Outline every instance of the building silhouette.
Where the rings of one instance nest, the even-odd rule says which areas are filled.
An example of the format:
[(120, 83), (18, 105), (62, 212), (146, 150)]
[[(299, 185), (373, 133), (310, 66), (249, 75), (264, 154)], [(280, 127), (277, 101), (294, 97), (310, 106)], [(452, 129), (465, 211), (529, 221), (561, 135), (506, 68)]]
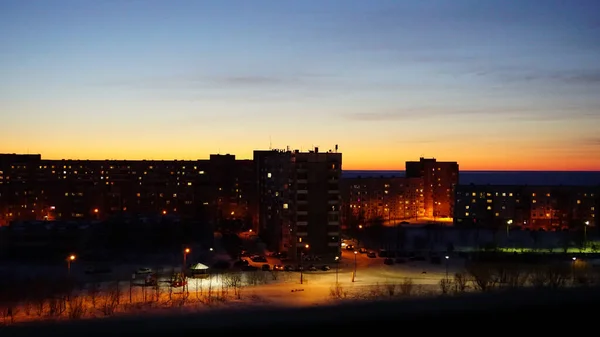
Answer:
[(272, 249), (288, 252), (290, 257), (297, 258), (303, 255), (328, 255), (335, 256), (339, 254), (341, 229), (340, 228), (340, 186), (342, 154), (333, 151), (321, 152), (316, 148), (310, 152), (291, 151), (287, 150), (255, 151), (254, 155), (257, 177), (259, 200), (258, 229)]
[(585, 226), (595, 226), (598, 216), (599, 188), (595, 186), (538, 186), (516, 185), (461, 185), (456, 188), (456, 203), (454, 219), (455, 224), (461, 226), (478, 226), (498, 228), (507, 227), (521, 227), (535, 230), (540, 229), (554, 230), (571, 229), (581, 229)]
[(221, 220), (246, 219), (251, 222), (257, 205), (253, 203), (254, 189), (254, 168), (251, 160), (236, 160), (234, 155), (211, 155), (209, 160), (179, 161), (166, 161), (144, 160), (139, 161), (117, 160), (45, 160), (39, 155), (27, 155), (1, 154), (0, 159), (0, 224), (7, 224), (13, 220), (104, 219), (114, 215), (125, 213), (144, 215), (171, 214), (184, 218), (204, 219), (218, 225)]
[(459, 182), (459, 165), (455, 162), (439, 162), (434, 158), (420, 158), (420, 161), (406, 161), (406, 178), (423, 178), (423, 200), (425, 217), (436, 219), (441, 218), (452, 218), (454, 213), (454, 191), (455, 187)]

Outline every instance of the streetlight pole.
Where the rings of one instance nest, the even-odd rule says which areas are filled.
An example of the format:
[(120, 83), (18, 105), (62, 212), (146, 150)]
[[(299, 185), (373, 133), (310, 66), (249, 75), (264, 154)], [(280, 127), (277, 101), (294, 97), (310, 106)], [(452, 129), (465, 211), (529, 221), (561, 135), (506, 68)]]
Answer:
[[(304, 253), (302, 250), (300, 253), (300, 284), (303, 284), (303, 259)], [(307, 244), (303, 247), (306, 249), (310, 248), (309, 247), (309, 245)]]
[(588, 227), (590, 222), (589, 221), (585, 221), (584, 224), (584, 242), (586, 249), (587, 247), (587, 227)]
[(445, 256), (446, 262), (446, 279), (448, 282), (448, 274), (449, 260), (449, 256), (447, 255)]
[(185, 248), (183, 252), (183, 260), (182, 273), (185, 273), (185, 271), (187, 263), (187, 254), (191, 253), (189, 248)]
[(354, 257), (355, 255), (354, 262), (354, 270), (352, 280), (352, 282), (355, 282), (355, 279), (357, 271), (357, 256), (358, 252), (356, 251), (354, 251)]
[(508, 220), (506, 224), (506, 232), (507, 238), (509, 237), (510, 233), (510, 226), (513, 222), (512, 220)]
[(75, 255), (70, 255), (67, 259), (67, 265), (68, 273), (69, 277), (71, 273), (71, 262), (75, 261), (76, 257)]
[(339, 283), (338, 279), (339, 271), (339, 256), (337, 256), (335, 257), (336, 269), (336, 287)]

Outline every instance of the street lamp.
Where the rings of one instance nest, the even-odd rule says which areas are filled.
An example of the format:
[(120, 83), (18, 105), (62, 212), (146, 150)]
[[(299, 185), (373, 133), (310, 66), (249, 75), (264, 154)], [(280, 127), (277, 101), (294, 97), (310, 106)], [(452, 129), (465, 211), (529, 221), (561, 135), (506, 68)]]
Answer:
[(71, 264), (74, 260), (75, 262), (76, 256), (74, 255), (70, 255), (69, 257), (68, 255), (67, 262), (68, 274), (70, 275), (71, 268)]
[(182, 272), (185, 272), (186, 267), (187, 263), (187, 256), (190, 252), (190, 250), (189, 248), (185, 248), (183, 252), (183, 263)]
[(510, 225), (512, 225), (513, 221), (512, 219), (507, 221), (506, 230), (507, 237), (509, 237), (510, 231)]
[[(300, 284), (303, 284), (303, 259), (304, 253), (302, 250), (300, 253)], [(305, 244), (304, 248), (307, 250), (310, 248), (309, 244)]]
[(210, 249), (209, 247), (209, 251), (213, 252), (211, 251), (215, 250), (211, 247)]
[(448, 280), (448, 272), (449, 260), (449, 256), (447, 255), (445, 256), (446, 264), (446, 280)]
[(358, 252), (356, 251), (354, 251), (354, 257), (355, 255), (354, 262), (354, 270), (352, 280), (352, 282), (355, 282), (355, 279), (357, 271), (357, 256)]
[(587, 248), (587, 227), (588, 227), (590, 223), (589, 221), (585, 221), (584, 224), (584, 243), (586, 246)]
[(337, 256), (335, 257), (336, 269), (336, 287), (339, 282), (338, 283), (339, 267), (339, 258), (340, 260), (339, 256)]

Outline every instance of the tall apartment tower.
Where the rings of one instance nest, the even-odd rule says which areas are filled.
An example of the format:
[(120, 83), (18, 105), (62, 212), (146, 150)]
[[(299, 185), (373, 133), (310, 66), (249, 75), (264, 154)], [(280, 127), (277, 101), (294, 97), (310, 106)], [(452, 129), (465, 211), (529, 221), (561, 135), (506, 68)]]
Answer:
[(291, 258), (298, 258), (303, 254), (310, 255), (337, 256), (340, 251), (340, 184), (342, 157), (341, 153), (331, 152), (321, 152), (316, 148), (308, 152), (292, 151), (255, 151), (254, 156), (257, 175), (259, 202), (258, 231), (272, 249), (288, 252)]
[(420, 158), (420, 161), (406, 161), (406, 178), (423, 178), (423, 194), (425, 217), (436, 219), (437, 218), (452, 218), (454, 213), (454, 191), (455, 187), (459, 182), (459, 166), (457, 162), (439, 162), (434, 158)]

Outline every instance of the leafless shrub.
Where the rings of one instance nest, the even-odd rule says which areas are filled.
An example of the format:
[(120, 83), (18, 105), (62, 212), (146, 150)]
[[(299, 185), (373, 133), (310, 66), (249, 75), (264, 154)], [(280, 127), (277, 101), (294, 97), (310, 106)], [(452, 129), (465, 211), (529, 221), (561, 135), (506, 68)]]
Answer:
[(403, 296), (409, 296), (413, 293), (414, 289), (414, 283), (412, 279), (408, 278), (404, 278), (402, 282), (401, 282), (399, 286), (400, 294)]
[(454, 286), (454, 291), (457, 293), (465, 293), (468, 288), (468, 279), (466, 275), (462, 273), (456, 273), (454, 276), (453, 282)]
[(121, 298), (121, 290), (119, 286), (119, 282), (117, 281), (109, 286), (106, 294), (103, 298), (100, 309), (102, 313), (106, 316), (110, 316), (114, 314), (119, 306)]
[(396, 294), (397, 285), (393, 283), (386, 283), (384, 286), (384, 287), (386, 291), (388, 296), (391, 297), (395, 296)]
[(94, 282), (90, 284), (89, 285), (87, 289), (87, 295), (90, 300), (92, 307), (95, 309), (97, 305), (98, 296), (100, 295), (100, 291), (99, 284), (95, 282)]
[(547, 274), (545, 270), (541, 268), (539, 268), (530, 272), (529, 277), (529, 281), (531, 285), (535, 288), (542, 288), (547, 286), (549, 282), (548, 283), (548, 279)]
[(547, 270), (548, 279), (548, 283), (551, 288), (561, 288), (566, 286), (567, 281), (570, 277), (570, 273), (568, 268), (564, 268), (560, 266), (550, 266)]
[(377, 282), (376, 284), (368, 288), (368, 293), (367, 297), (371, 299), (378, 299), (384, 297), (384, 292), (380, 285)]
[(505, 283), (508, 288), (520, 288), (524, 287), (526, 283), (530, 276), (528, 272), (524, 269), (519, 266), (513, 266), (505, 269)]
[(247, 284), (251, 286), (266, 284), (268, 282), (265, 273), (261, 271), (254, 271), (246, 274), (247, 276)]
[(330, 289), (330, 297), (333, 299), (342, 299), (347, 298), (348, 294), (348, 292), (344, 290), (343, 286), (339, 283), (337, 283), (331, 288)]
[(84, 298), (79, 296), (72, 296), (69, 302), (67, 314), (70, 319), (78, 319), (82, 318), (85, 314), (87, 310), (87, 309)]
[(452, 280), (446, 278), (442, 278), (439, 283), (439, 285), (441, 293), (445, 295), (449, 293), (455, 288), (454, 283)]
[(47, 310), (46, 311), (46, 316), (55, 318), (60, 316), (65, 312), (66, 308), (66, 302), (63, 298), (59, 297), (53, 297), (48, 300)]
[(223, 281), (227, 286), (228, 287), (232, 289), (234, 293), (234, 296), (239, 299), (241, 298), (241, 290), (243, 285), (241, 273), (231, 273), (230, 274), (226, 274), (226, 276)]
[(479, 263), (472, 263), (467, 266), (467, 270), (473, 279), (472, 281), (475, 288), (483, 292), (490, 291), (494, 288), (498, 279), (495, 276), (490, 266), (485, 264)]

